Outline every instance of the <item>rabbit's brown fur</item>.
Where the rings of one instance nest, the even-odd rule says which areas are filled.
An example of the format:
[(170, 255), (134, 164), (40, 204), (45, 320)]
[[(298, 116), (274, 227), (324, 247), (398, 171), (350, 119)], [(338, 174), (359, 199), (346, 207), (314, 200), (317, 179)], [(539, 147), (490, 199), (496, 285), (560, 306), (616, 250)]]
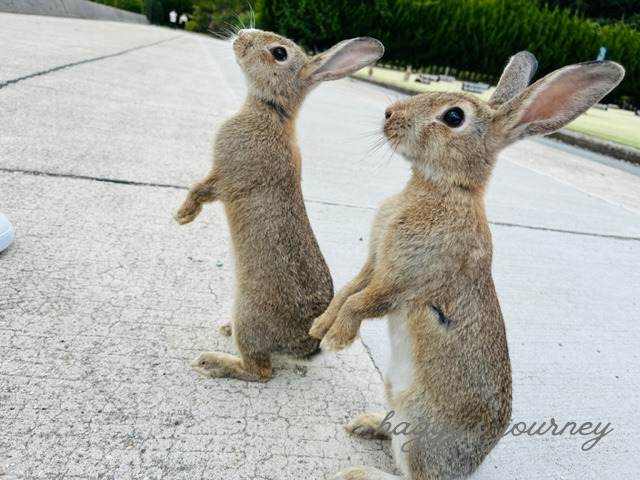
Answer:
[[(318, 340), (308, 336), (312, 320), (325, 310), (333, 295), (331, 276), (309, 223), (301, 190), (301, 156), (296, 140), (295, 123), (298, 111), (306, 95), (319, 81), (339, 78), (378, 59), (384, 51), (378, 40), (362, 38), (345, 41), (327, 52), (310, 58), (291, 41), (273, 33), (256, 30), (241, 30), (233, 45), (234, 52), (248, 82), (248, 94), (242, 109), (222, 125), (216, 136), (213, 167), (207, 177), (193, 186), (174, 218), (182, 224), (192, 221), (201, 210), (203, 203), (219, 200), (224, 204), (235, 252), (236, 289), (231, 323), (221, 327), (224, 334), (232, 334), (242, 359), (218, 352), (204, 352), (191, 364), (196, 371), (211, 377), (231, 377), (249, 380), (266, 380), (271, 374), (271, 353), (282, 353), (301, 357), (308, 356), (318, 349)], [(273, 51), (277, 48), (285, 49), (286, 58), (278, 62)]]
[[(338, 292), (325, 313), (315, 321), (310, 334), (322, 339), (322, 350), (339, 350), (354, 342), (363, 319), (388, 315), (392, 361), (385, 381), (388, 402), (395, 415), (387, 432), (381, 432), (383, 414), (363, 414), (345, 426), (349, 432), (367, 438), (390, 432), (406, 422), (413, 427), (427, 422), (432, 425), (467, 426), (450, 444), (418, 442), (416, 436), (391, 435), (396, 459), (404, 478), (414, 480), (461, 478), (475, 471), (508, 424), (511, 413), (511, 371), (504, 324), (491, 273), (492, 239), (482, 199), (499, 151), (508, 144), (527, 135), (549, 133), (572, 120), (612, 89), (621, 79), (625, 70), (615, 63), (584, 64), (563, 68), (525, 89), (537, 64), (531, 54), (522, 51), (510, 61), (488, 105), (472, 96), (454, 93), (427, 93), (396, 102), (386, 109), (384, 131), (387, 138), (412, 164), (413, 175), (403, 191), (384, 202), (373, 221), (368, 259), (358, 275)], [(371, 467), (350, 467), (335, 478), (369, 480), (399, 478)], [(457, 107), (464, 112), (464, 121), (456, 127), (446, 123), (447, 114)], [(404, 452), (402, 446), (414, 438), (413, 447)]]

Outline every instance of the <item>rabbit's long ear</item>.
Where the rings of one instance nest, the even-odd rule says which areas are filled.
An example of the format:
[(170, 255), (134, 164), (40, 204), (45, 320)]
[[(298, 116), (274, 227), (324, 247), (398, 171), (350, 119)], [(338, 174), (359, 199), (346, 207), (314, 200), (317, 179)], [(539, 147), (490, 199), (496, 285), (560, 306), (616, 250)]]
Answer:
[(522, 91), (528, 86), (531, 79), (537, 68), (538, 63), (534, 55), (526, 51), (522, 51), (511, 57), (501, 76), (498, 84), (494, 92), (488, 102), (490, 106), (495, 108), (509, 100)]
[(624, 68), (615, 62), (587, 62), (562, 68), (544, 77), (501, 106), (497, 111), (495, 120), (501, 124), (506, 144), (528, 136), (549, 134), (564, 126), (586, 111), (620, 83), (624, 75)]
[(310, 79), (315, 82), (339, 79), (351, 74), (376, 61), (384, 55), (384, 47), (381, 42), (373, 38), (367, 37), (360, 37), (340, 42), (327, 51), (313, 57), (311, 61), (313, 70), (310, 75)]

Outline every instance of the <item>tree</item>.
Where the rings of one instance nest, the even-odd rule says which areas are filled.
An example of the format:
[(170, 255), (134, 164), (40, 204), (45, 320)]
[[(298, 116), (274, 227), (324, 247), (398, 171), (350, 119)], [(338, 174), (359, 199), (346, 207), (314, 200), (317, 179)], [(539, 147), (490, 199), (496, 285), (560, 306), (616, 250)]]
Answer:
[(165, 17), (165, 12), (161, 0), (144, 0), (144, 5), (143, 12), (151, 24), (162, 24), (166, 22)]
[(130, 11), (137, 13), (143, 13), (143, 4), (142, 0), (114, 0), (114, 7)]

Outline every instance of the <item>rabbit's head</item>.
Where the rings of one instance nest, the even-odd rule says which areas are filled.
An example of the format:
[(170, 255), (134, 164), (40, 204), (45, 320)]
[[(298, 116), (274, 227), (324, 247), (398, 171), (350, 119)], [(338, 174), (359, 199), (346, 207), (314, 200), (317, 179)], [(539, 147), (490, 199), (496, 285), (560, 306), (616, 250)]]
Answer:
[(342, 78), (378, 60), (384, 54), (384, 47), (379, 41), (368, 37), (361, 37), (343, 41), (323, 53), (310, 57), (298, 46), (290, 40), (274, 33), (253, 29), (239, 30), (232, 46), (237, 60), (246, 77), (250, 93), (281, 108), (286, 112), (299, 106), (310, 89), (322, 81)]
[(489, 178), (499, 151), (511, 143), (528, 136), (552, 133), (578, 117), (615, 87), (623, 78), (625, 69), (613, 62), (589, 62), (565, 67), (550, 74), (528, 87), (529, 81), (537, 66), (535, 58), (529, 52), (521, 52), (511, 58), (492, 96), (487, 103), (473, 96), (460, 93), (425, 93), (396, 102), (386, 109), (383, 130), (391, 145), (410, 161), (421, 174), (433, 180), (469, 188), (484, 187)]

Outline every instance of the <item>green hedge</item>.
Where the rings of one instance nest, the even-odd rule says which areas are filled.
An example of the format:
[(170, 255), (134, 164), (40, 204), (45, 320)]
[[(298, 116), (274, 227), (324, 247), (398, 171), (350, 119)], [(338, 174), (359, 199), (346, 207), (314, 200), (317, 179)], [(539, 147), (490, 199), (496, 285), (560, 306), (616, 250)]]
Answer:
[(567, 10), (540, 6), (537, 0), (257, 0), (255, 7), (258, 27), (275, 31), (290, 37), (308, 48), (320, 51), (345, 38), (363, 35), (373, 36), (385, 43), (386, 53), (382, 61), (400, 66), (410, 64), (416, 69), (429, 66), (450, 67), (455, 69), (475, 72), (482, 78), (494, 78), (499, 75), (508, 57), (519, 50), (530, 50), (539, 60), (539, 76), (568, 64), (596, 59), (600, 46), (608, 47), (606, 58), (623, 64), (627, 70), (625, 80), (609, 97), (630, 101), (640, 106), (640, 32), (622, 22), (602, 26)]

